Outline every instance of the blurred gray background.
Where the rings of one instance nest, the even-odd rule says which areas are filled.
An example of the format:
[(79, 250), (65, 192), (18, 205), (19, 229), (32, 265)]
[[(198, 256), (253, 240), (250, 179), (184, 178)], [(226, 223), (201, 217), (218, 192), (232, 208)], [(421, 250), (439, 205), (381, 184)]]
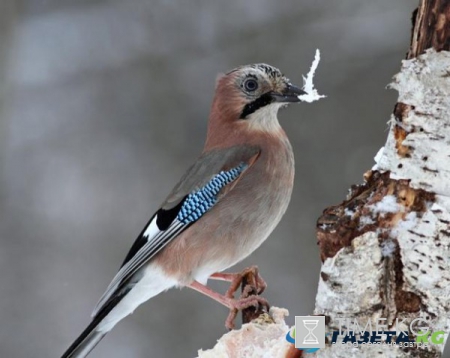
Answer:
[[(288, 213), (269, 240), (235, 270), (257, 263), (269, 286), (265, 295), (273, 305), (288, 308), (292, 316), (312, 314), (320, 264), (315, 236), (315, 221), (325, 207), (343, 200), (350, 185), (362, 181), (362, 174), (373, 165), (373, 156), (385, 141), (388, 118), (396, 101), (396, 93), (385, 89), (403, 59), (409, 43), (411, 13), (418, 1), (392, 0), (217, 1), (91, 0), (0, 0), (0, 266), (0, 357), (58, 357), (89, 322), (90, 312), (118, 268), (132, 242), (150, 216), (202, 148), (216, 74), (245, 63), (266, 62), (280, 68), (292, 81), (300, 84), (310, 65), (317, 47), (323, 51), (315, 86), (329, 98), (312, 104), (295, 105), (280, 113), (280, 120), (292, 142), (296, 157), (295, 191)], [(99, 345), (91, 357), (194, 357), (198, 348), (210, 348), (223, 333), (226, 308), (188, 289), (168, 291), (144, 305), (117, 326)], [(226, 290), (226, 284), (214, 284), (215, 289)]]

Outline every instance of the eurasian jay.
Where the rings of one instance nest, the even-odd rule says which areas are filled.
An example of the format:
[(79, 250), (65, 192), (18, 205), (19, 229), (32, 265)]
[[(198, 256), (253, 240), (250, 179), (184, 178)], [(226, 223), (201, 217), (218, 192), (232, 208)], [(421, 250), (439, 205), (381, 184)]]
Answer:
[(266, 64), (254, 64), (236, 68), (218, 78), (210, 115), (206, 141), (201, 155), (187, 171), (138, 236), (127, 255), (120, 269), (97, 304), (92, 314), (92, 322), (61, 357), (85, 357), (108, 332), (121, 320), (133, 312), (139, 305), (162, 292), (174, 287), (190, 287), (213, 298), (231, 309), (240, 309), (255, 304), (255, 296), (241, 300), (214, 292), (206, 286), (208, 278), (229, 279), (222, 271), (244, 259), (263, 243), (279, 222), (286, 210), (292, 193), (294, 174), (294, 158), (291, 145), (277, 118), (279, 108), (300, 100), (298, 96), (306, 94), (303, 90), (293, 85), (278, 69)]

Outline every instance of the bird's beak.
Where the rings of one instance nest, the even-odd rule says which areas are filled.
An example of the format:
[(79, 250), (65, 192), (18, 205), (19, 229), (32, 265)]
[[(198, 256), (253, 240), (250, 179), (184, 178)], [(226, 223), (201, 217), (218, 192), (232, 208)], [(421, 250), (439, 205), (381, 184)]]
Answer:
[(299, 95), (303, 95), (307, 93), (300, 88), (290, 83), (287, 83), (286, 87), (281, 93), (273, 92), (272, 95), (274, 102), (285, 103), (287, 103), (300, 102)]

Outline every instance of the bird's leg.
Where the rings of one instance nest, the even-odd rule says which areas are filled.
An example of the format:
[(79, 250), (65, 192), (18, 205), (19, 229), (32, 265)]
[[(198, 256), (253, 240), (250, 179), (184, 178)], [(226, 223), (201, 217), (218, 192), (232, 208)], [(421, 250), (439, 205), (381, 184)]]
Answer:
[(208, 278), (215, 280), (230, 282), (233, 281), (233, 280), (237, 274), (238, 273), (226, 273), (218, 272), (213, 274)]
[[(264, 291), (267, 286), (266, 282), (262, 278), (259, 274), (258, 267), (256, 266), (251, 266), (238, 273), (215, 273), (210, 276), (211, 279), (226, 281), (230, 282), (230, 286), (226, 293), (226, 297), (234, 297), (234, 293), (237, 291), (242, 282), (244, 278), (250, 274), (255, 277), (256, 283), (254, 288), (258, 296)], [(251, 289), (244, 287), (244, 291), (246, 290), (251, 291)]]
[(234, 321), (239, 310), (242, 310), (253, 306), (257, 309), (261, 304), (267, 308), (269, 307), (268, 302), (262, 297), (255, 295), (250, 296), (245, 298), (235, 299), (232, 297), (218, 293), (206, 286), (196, 281), (187, 286), (213, 299), (230, 309), (230, 312), (226, 320), (225, 325), (230, 330), (234, 328)]

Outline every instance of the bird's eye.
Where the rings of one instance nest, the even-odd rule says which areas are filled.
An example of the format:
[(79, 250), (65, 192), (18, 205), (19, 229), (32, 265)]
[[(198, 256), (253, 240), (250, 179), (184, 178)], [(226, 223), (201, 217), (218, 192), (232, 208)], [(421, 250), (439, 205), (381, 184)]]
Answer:
[(244, 86), (245, 90), (249, 92), (253, 92), (254, 91), (258, 88), (258, 84), (256, 80), (251, 78), (250, 78), (246, 80), (245, 79)]

